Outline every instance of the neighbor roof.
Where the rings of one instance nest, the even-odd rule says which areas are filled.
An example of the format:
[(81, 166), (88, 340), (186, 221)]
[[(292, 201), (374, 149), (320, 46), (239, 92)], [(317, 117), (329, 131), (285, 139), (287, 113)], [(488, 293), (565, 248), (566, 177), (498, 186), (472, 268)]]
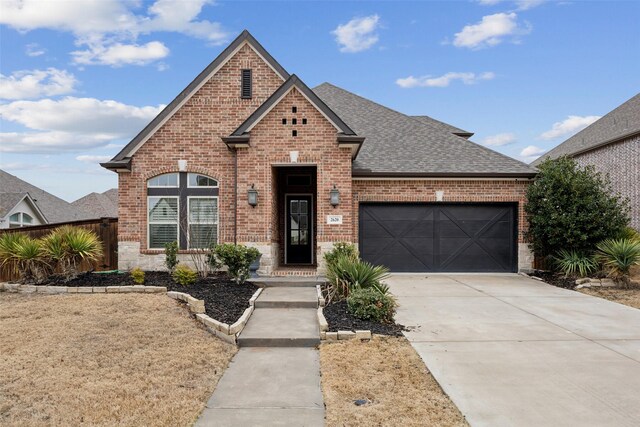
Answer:
[(129, 169), (129, 158), (146, 139), (151, 136), (162, 123), (171, 116), (179, 109), (183, 102), (190, 98), (208, 79), (211, 75), (231, 57), (234, 52), (246, 42), (265, 60), (283, 80), (289, 79), (289, 74), (260, 44), (247, 30), (245, 30), (226, 48), (174, 99), (136, 136), (109, 162), (101, 163), (102, 166), (109, 169)]
[(625, 139), (640, 133), (640, 93), (639, 93), (618, 107), (584, 129), (568, 139), (544, 155), (532, 162), (532, 165), (536, 165), (548, 158), (555, 158), (565, 155), (573, 156), (615, 142)]
[(102, 193), (93, 192), (71, 203), (72, 205), (77, 207), (92, 215), (93, 218), (98, 218), (109, 217), (114, 218), (118, 217), (118, 210), (117, 189), (111, 189)]
[(536, 170), (526, 164), (455, 135), (441, 127), (395, 111), (328, 83), (324, 83), (312, 90), (359, 135), (367, 138), (353, 164), (353, 176), (444, 176), (531, 177), (536, 174)]
[(466, 131), (456, 127), (449, 124), (435, 119), (429, 116), (423, 115), (417, 116), (410, 116), (426, 125), (434, 127), (446, 132), (452, 133), (452, 134), (463, 137), (468, 138), (474, 135), (474, 133)]
[[(69, 203), (45, 191), (0, 169), (0, 194), (28, 193), (49, 223), (56, 223), (87, 219), (94, 218), (83, 210), (73, 206)], [(16, 196), (7, 196), (8, 199)]]
[(18, 203), (24, 199), (28, 194), (27, 192), (17, 192), (13, 193), (0, 193), (0, 218), (6, 216)]

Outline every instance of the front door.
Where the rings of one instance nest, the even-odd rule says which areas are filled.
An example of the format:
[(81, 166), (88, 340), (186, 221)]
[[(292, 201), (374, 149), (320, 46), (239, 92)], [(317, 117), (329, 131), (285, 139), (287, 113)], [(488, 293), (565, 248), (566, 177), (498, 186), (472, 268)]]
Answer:
[(313, 245), (312, 238), (313, 234), (312, 229), (312, 195), (286, 195), (285, 200), (286, 207), (285, 212), (286, 225), (285, 264), (312, 264), (312, 249)]

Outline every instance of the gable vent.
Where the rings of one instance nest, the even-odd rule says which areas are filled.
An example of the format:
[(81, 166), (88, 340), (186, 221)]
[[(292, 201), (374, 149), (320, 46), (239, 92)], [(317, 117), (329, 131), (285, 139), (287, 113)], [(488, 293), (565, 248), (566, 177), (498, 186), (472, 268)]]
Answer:
[(248, 99), (252, 97), (252, 69), (243, 69), (241, 76), (241, 98)]

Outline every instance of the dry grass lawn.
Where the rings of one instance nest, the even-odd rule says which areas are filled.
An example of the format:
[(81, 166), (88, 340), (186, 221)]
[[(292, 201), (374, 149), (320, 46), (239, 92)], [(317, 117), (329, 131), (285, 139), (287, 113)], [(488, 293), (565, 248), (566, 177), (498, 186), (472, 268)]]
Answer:
[[(328, 426), (467, 426), (465, 419), (435, 381), (416, 352), (405, 338), (375, 337), (370, 343), (361, 343), (354, 340), (322, 344), (320, 350), (322, 385), (326, 408), (326, 421)], [(366, 399), (371, 402), (359, 407), (353, 403), (358, 399)]]
[(25, 426), (125, 425), (130, 426), (185, 426), (194, 422), (235, 352), (235, 348), (213, 337), (190, 317), (186, 309), (164, 295), (30, 295), (1, 293), (0, 301), (0, 425)]
[(583, 288), (578, 291), (593, 296), (602, 298), (639, 309), (640, 309), (640, 287), (636, 287), (627, 289), (615, 288), (606, 288)]

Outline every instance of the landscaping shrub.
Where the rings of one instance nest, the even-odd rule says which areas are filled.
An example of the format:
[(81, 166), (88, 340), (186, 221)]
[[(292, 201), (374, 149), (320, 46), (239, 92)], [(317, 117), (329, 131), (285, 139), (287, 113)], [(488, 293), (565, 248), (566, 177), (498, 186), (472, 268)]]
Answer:
[(102, 245), (98, 236), (93, 232), (84, 228), (69, 226), (62, 226), (52, 231), (43, 241), (44, 252), (57, 263), (66, 279), (70, 280), (78, 276), (79, 272), (78, 268), (83, 261), (93, 263), (101, 258), (102, 252)]
[(382, 294), (387, 294), (389, 289), (382, 281), (388, 277), (389, 269), (383, 266), (376, 266), (347, 254), (342, 254), (333, 260), (333, 262), (327, 266), (327, 278), (329, 283), (328, 294), (329, 301), (336, 300), (341, 300), (348, 297), (352, 291), (358, 288), (372, 288)]
[(42, 283), (47, 275), (47, 263), (42, 250), (41, 241), (25, 236), (25, 238), (20, 240), (15, 249), (16, 266), (22, 283)]
[(189, 286), (195, 283), (197, 279), (198, 275), (195, 271), (188, 266), (184, 264), (179, 264), (172, 273), (172, 276), (175, 282), (183, 286)]
[(387, 323), (393, 322), (396, 307), (396, 303), (392, 296), (383, 294), (373, 288), (359, 288), (354, 290), (347, 299), (347, 303), (348, 311), (354, 316), (362, 320), (368, 320)]
[(130, 273), (131, 276), (135, 284), (139, 285), (143, 285), (145, 280), (145, 272), (139, 268), (137, 267), (133, 269), (132, 269)]
[(24, 240), (29, 238), (25, 234), (13, 232), (15, 233), (5, 233), (0, 236), (0, 266), (3, 271), (11, 275), (19, 273), (18, 268), (18, 259), (17, 255), (19, 246)]
[(359, 254), (355, 245), (347, 242), (337, 242), (332, 249), (324, 254), (324, 258), (327, 265), (327, 267), (334, 265), (340, 257), (346, 257), (351, 259), (355, 261), (359, 258)]
[(207, 253), (206, 260), (208, 264), (211, 271), (216, 271), (221, 269), (222, 265), (222, 264), (215, 254), (215, 249), (217, 245), (216, 243), (211, 243), (210, 247), (209, 248), (209, 252)]
[(173, 241), (165, 244), (164, 249), (165, 247), (165, 264), (169, 271), (172, 272), (174, 271), (179, 262), (177, 258), (179, 247), (177, 241)]
[(595, 257), (604, 265), (610, 276), (627, 284), (630, 268), (634, 265), (640, 264), (640, 241), (627, 239), (608, 239), (597, 245), (598, 250)]
[(249, 266), (260, 256), (260, 252), (256, 248), (248, 247), (243, 245), (225, 244), (220, 244), (215, 247), (215, 256), (228, 268), (228, 272), (231, 278), (239, 284), (244, 283), (249, 276)]
[(598, 264), (595, 260), (592, 255), (583, 253), (573, 250), (567, 250), (563, 249), (556, 254), (553, 258), (553, 261), (556, 267), (566, 276), (574, 276), (585, 277), (595, 272), (598, 268)]
[(626, 227), (618, 234), (617, 238), (620, 239), (626, 239), (636, 241), (640, 241), (640, 232), (635, 229), (631, 227)]
[(529, 222), (527, 237), (533, 250), (537, 255), (546, 257), (557, 253), (563, 249), (570, 249), (583, 254), (592, 250), (599, 241), (619, 235), (628, 223), (628, 201), (618, 197), (612, 189), (608, 178), (596, 172), (592, 166), (580, 167), (573, 159), (566, 157), (551, 160), (546, 160), (538, 166), (539, 172), (534, 182), (527, 189), (527, 203), (525, 207)]

